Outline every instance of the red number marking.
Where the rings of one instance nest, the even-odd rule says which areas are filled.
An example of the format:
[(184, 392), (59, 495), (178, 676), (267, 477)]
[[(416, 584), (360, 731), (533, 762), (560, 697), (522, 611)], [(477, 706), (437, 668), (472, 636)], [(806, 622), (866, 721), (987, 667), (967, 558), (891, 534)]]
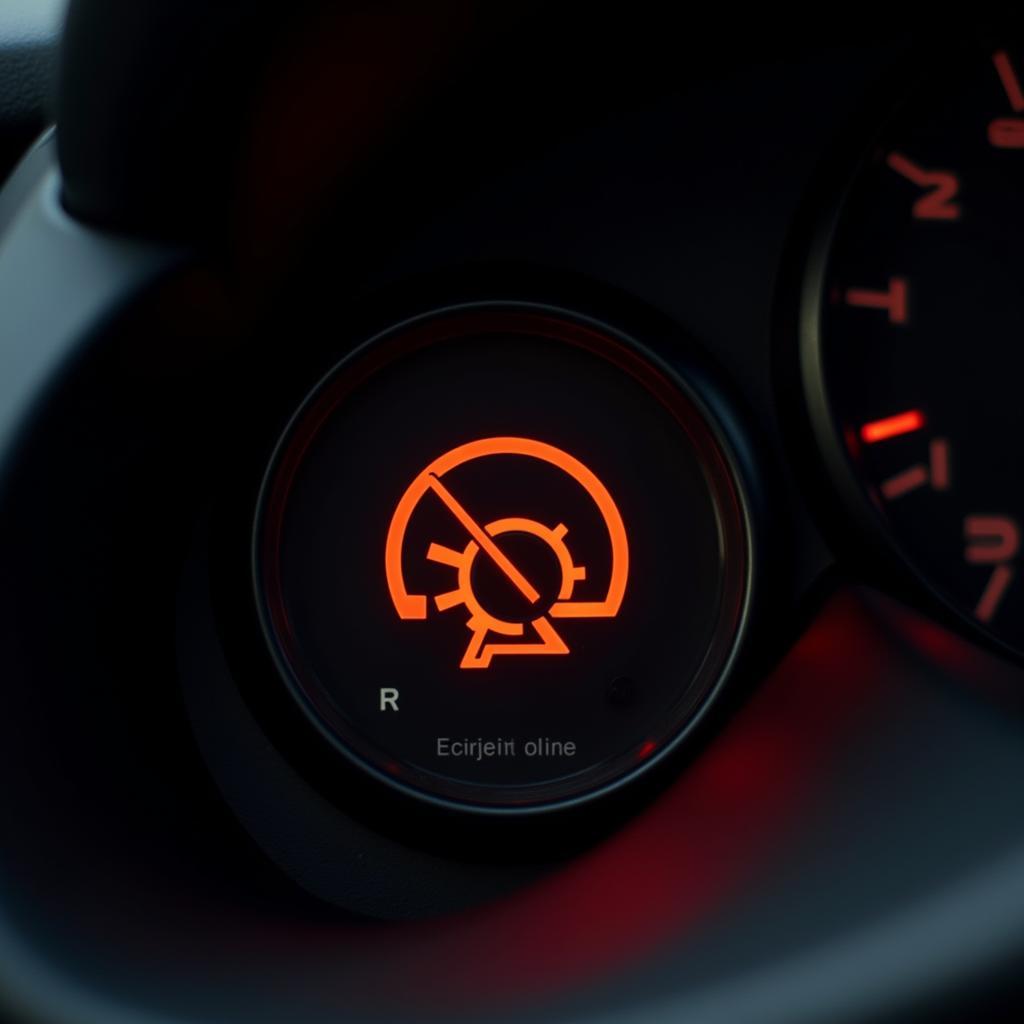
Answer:
[[(1001, 50), (993, 54), (992, 60), (1000, 79), (1013, 113), (1024, 113), (1024, 90), (1006, 50)], [(1024, 149), (1024, 118), (1005, 117), (993, 119), (988, 128), (988, 138), (993, 147), (1005, 149)]]
[[(943, 438), (934, 438), (929, 445), (929, 461), (927, 465), (920, 463), (915, 464), (887, 479), (880, 486), (881, 493), (888, 501), (900, 497), (928, 484), (936, 491), (946, 491), (951, 485), (949, 442)], [(924, 420), (923, 414), (918, 414), (923, 426)], [(872, 427), (888, 421), (877, 421)], [(897, 436), (894, 432), (885, 436)], [(913, 414), (902, 414), (908, 416)]]
[(1018, 555), (1020, 548), (1020, 531), (1016, 521), (1007, 517), (985, 516), (969, 516), (965, 519), (964, 528), (966, 542), (965, 559), (970, 564), (995, 566), (975, 610), (976, 617), (983, 622), (990, 622), (995, 615), (1014, 577), (1014, 569), (1008, 563)]
[(979, 516), (968, 516), (965, 520), (964, 529), (965, 537), (968, 542), (965, 554), (966, 561), (971, 564), (997, 564), (1011, 560), (1018, 554), (1020, 547), (1020, 531), (1015, 521), (1007, 517)]
[(989, 123), (988, 136), (990, 142), (994, 147), (1004, 149), (1019, 149), (1024, 148), (1024, 118), (998, 118)]
[(955, 220), (960, 218), (961, 212), (959, 204), (953, 202), (958, 193), (960, 185), (957, 175), (948, 171), (935, 170), (929, 171), (914, 163), (904, 155), (894, 152), (888, 155), (887, 162), (889, 167), (919, 187), (931, 190), (917, 199), (912, 208), (913, 218), (925, 220)]
[(1017, 113), (1024, 112), (1024, 91), (1011, 61), (1006, 51), (1002, 49), (994, 54), (992, 60), (1003, 86), (1013, 111)]
[(908, 319), (908, 289), (906, 279), (899, 277), (891, 277), (888, 289), (884, 291), (859, 288), (848, 288), (845, 294), (845, 300), (850, 306), (884, 310), (888, 312), (890, 322), (896, 324), (906, 324)]
[(975, 609), (975, 615), (981, 621), (987, 623), (992, 620), (1013, 578), (1014, 572), (1010, 566), (1000, 565), (995, 568)]

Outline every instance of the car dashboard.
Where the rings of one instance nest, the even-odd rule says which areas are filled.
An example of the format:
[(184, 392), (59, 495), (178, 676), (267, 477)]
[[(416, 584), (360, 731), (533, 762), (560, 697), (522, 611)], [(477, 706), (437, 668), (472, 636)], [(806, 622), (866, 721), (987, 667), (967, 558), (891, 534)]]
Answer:
[(1024, 634), (1018, 565), (1024, 509), (1017, 387), (1024, 151), (1024, 38), (1017, 14), (983, 10), (952, 27), (900, 15), (830, 27), (794, 13), (664, 12), (480, 5), (260, 5), (73, 2), (0, 24), (0, 145), (10, 171), (0, 199), (0, 637), (5, 659), (0, 737), (0, 1015), (53, 1022), (330, 1021), (772, 1022), (1014, 1019), (1024, 943)]

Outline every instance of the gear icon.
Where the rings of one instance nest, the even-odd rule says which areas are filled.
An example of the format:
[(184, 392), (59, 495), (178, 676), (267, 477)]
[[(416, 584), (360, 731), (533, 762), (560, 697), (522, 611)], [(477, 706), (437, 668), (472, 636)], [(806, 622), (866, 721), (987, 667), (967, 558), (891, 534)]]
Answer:
[[(498, 655), (567, 655), (571, 651), (551, 620), (562, 618), (610, 618), (617, 615), (624, 596), (628, 572), (628, 548), (623, 521), (606, 487), (581, 462), (554, 446), (524, 438), (490, 438), (457, 447), (434, 461), (416, 477), (398, 504), (388, 532), (385, 563), (388, 586), (394, 606), (402, 619), (427, 619), (429, 604), (426, 596), (407, 592), (403, 566), (406, 529), (416, 508), (428, 493), (434, 493), (470, 537), (461, 551), (433, 541), (424, 555), (427, 561), (450, 567), (456, 571), (456, 588), (433, 597), (433, 605), (440, 614), (460, 607), (465, 609), (471, 638), (459, 666), (464, 669), (487, 669)], [(576, 564), (566, 541), (569, 530), (562, 521), (552, 528), (530, 518), (515, 515), (480, 525), (441, 479), (453, 469), (469, 461), (496, 455), (516, 455), (540, 460), (566, 473), (589, 494), (604, 520), (611, 552), (609, 582), (602, 601), (573, 600), (577, 584), (588, 579), (586, 565)], [(548, 602), (506, 552), (504, 539), (524, 535), (542, 543), (553, 554), (559, 573), (557, 592)], [(474, 584), (475, 570), (483, 561), (495, 569), (512, 585), (531, 610), (525, 620), (518, 621), (489, 608)], [(500, 640), (488, 640), (492, 633)]]

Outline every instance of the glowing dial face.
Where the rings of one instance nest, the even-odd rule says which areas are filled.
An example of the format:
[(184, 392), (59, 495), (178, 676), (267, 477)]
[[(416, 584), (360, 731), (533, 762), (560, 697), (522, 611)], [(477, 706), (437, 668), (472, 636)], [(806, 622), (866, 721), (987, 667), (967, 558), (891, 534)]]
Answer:
[(264, 629), (283, 678), (305, 713), (337, 750), (378, 778), (418, 796), (483, 808), (534, 808), (595, 795), (642, 770), (675, 744), (725, 675), (741, 629), (750, 559), (739, 488), (714, 429), (670, 371), (655, 368), (627, 342), (594, 326), (530, 309), (470, 309), (415, 321), (375, 341), (339, 365), (305, 402), (279, 445), (266, 479), (256, 535), (256, 583)]
[(1024, 336), (1024, 258), (1019, 238), (1024, 221), (1024, 50), (993, 46), (961, 61), (950, 60), (912, 95), (877, 141), (851, 187), (837, 221), (820, 278), (811, 284), (804, 335), (804, 373), (822, 442), (840, 479), (852, 480), (873, 507), (875, 517), (921, 580), (967, 621), (1016, 650), (1024, 650), (1024, 589), (1018, 570), (1024, 514), (1024, 415), (1020, 399), (1021, 341)]

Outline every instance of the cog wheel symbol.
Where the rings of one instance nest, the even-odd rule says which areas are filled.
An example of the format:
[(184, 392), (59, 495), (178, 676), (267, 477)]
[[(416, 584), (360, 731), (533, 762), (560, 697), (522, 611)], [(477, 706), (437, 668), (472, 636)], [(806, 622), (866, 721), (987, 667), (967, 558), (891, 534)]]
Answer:
[[(385, 558), (388, 587), (396, 610), (402, 619), (427, 619), (429, 603), (425, 595), (408, 593), (404, 579), (405, 535), (413, 513), (427, 494), (434, 493), (470, 537), (461, 551), (432, 541), (425, 555), (426, 560), (453, 568), (456, 573), (456, 588), (434, 596), (433, 605), (440, 614), (462, 607), (468, 615), (466, 626), (472, 635), (459, 666), (463, 669), (487, 669), (497, 655), (568, 655), (571, 650), (551, 620), (562, 618), (612, 618), (617, 615), (624, 596), (628, 572), (628, 545), (622, 518), (606, 487), (582, 463), (555, 446), (524, 438), (489, 438), (458, 447), (435, 460), (415, 478), (400, 500), (389, 527)], [(609, 582), (602, 601), (573, 600), (577, 584), (588, 579), (586, 565), (576, 564), (566, 541), (569, 529), (562, 521), (553, 527), (523, 516), (511, 516), (480, 525), (441, 479), (447, 472), (469, 461), (495, 455), (518, 455), (543, 461), (566, 473), (588, 493), (604, 519), (611, 551)], [(560, 578), (556, 597), (545, 605), (540, 592), (507, 554), (502, 539), (511, 535), (527, 535), (544, 543), (557, 561)], [(489, 609), (474, 587), (474, 569), (485, 558), (507, 579), (532, 610), (525, 621), (515, 621)]]
[[(487, 668), (495, 654), (568, 654), (569, 650), (546, 616), (539, 616), (530, 623), (541, 640), (535, 643), (484, 643), (489, 632), (512, 637), (523, 636), (526, 631), (523, 623), (503, 620), (487, 611), (474, 592), (472, 584), (473, 563), (481, 553), (481, 547), (472, 539), (463, 551), (459, 552), (435, 543), (428, 550), (426, 559), (454, 567), (457, 571), (458, 586), (455, 590), (435, 597), (435, 605), (440, 612), (462, 605), (470, 612), (466, 627), (474, 633), (461, 664), (462, 668)], [(537, 537), (546, 543), (557, 557), (561, 571), (561, 585), (558, 595), (560, 602), (571, 599), (576, 582), (586, 578), (586, 567), (574, 565), (568, 548), (563, 539), (568, 531), (563, 523), (552, 529), (530, 519), (511, 517), (488, 524), (483, 528), (492, 539), (508, 533), (526, 533)]]

